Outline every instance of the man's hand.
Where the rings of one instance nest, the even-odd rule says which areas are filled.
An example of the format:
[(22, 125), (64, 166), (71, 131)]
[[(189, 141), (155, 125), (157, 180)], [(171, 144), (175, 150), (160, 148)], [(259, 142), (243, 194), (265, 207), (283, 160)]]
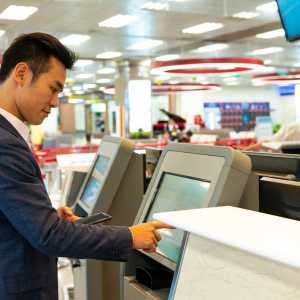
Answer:
[(66, 220), (68, 220), (74, 223), (79, 219), (81, 218), (79, 217), (74, 214), (73, 213), (72, 209), (68, 207), (61, 207), (57, 209), (57, 212), (60, 218), (62, 218)]
[(161, 240), (161, 236), (160, 235), (157, 231), (159, 229), (173, 229), (175, 228), (171, 226), (161, 222), (153, 221), (154, 222), (144, 223), (140, 224), (129, 227), (129, 229), (132, 235), (133, 243), (133, 248), (136, 249), (142, 249), (148, 252), (155, 252), (157, 245), (157, 243)]

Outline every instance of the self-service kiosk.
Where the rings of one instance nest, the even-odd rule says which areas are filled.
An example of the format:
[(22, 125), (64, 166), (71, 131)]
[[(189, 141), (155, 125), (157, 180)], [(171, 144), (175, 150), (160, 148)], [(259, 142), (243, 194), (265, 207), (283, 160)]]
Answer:
[[(191, 209), (227, 205), (237, 206), (251, 170), (251, 163), (249, 157), (238, 151), (229, 148), (186, 144), (171, 144), (163, 151), (136, 219), (136, 223), (153, 220), (153, 213)], [(181, 230), (161, 230), (162, 239), (158, 244), (157, 250), (154, 254), (135, 250), (125, 267), (123, 292), (124, 300), (168, 299), (173, 274), (181, 255), (181, 246), (183, 242), (184, 234)]]
[[(132, 225), (140, 205), (144, 192), (144, 156), (134, 152), (134, 145), (129, 140), (113, 137), (104, 137), (100, 145), (99, 150), (86, 176), (79, 193), (74, 206), (74, 213), (82, 217), (87, 217), (99, 211), (105, 212), (112, 216), (112, 220), (107, 223), (115, 225)], [(75, 260), (73, 264), (74, 286), (74, 295), (76, 300), (83, 300), (120, 299), (120, 263), (91, 260)]]

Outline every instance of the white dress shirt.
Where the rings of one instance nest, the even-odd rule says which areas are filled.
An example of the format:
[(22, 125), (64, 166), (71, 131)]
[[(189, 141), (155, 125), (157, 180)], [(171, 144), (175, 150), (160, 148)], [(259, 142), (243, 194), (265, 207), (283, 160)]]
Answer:
[(26, 142), (30, 148), (31, 148), (29, 136), (29, 129), (27, 125), (12, 114), (5, 110), (1, 108), (0, 109), (0, 114), (13, 126)]
[(293, 141), (300, 141), (300, 123), (292, 123), (285, 126), (282, 126), (280, 130), (278, 132), (268, 139), (268, 141), (273, 142)]

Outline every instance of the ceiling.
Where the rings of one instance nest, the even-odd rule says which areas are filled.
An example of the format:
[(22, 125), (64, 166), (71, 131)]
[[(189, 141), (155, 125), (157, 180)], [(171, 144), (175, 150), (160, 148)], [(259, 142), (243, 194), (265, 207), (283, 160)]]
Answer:
[[(89, 40), (77, 46), (70, 46), (76, 51), (80, 58), (96, 60), (98, 62), (85, 67), (77, 67), (70, 75), (73, 79), (79, 74), (83, 72), (95, 74), (97, 70), (105, 65), (109, 65), (114, 67), (124, 61), (140, 61), (166, 54), (178, 54), (183, 58), (201, 58), (214, 57), (249, 56), (251, 51), (261, 48), (278, 46), (286, 48), (283, 52), (258, 57), (264, 60), (271, 60), (270, 64), (283, 70), (296, 68), (295, 64), (300, 62), (300, 49), (297, 43), (291, 44), (285, 41), (284, 37), (265, 40), (256, 38), (256, 34), (281, 28), (278, 12), (262, 12), (255, 18), (247, 20), (234, 18), (233, 15), (242, 11), (250, 11), (255, 12), (257, 7), (271, 0), (150, 0), (152, 2), (165, 4), (166, 11), (156, 11), (142, 8), (149, 0), (18, 0), (0, 0), (0, 12), (10, 5), (36, 6), (39, 10), (24, 21), (0, 20), (0, 29), (7, 31), (0, 39), (0, 49), (2, 53), (14, 37), (22, 33), (37, 31), (47, 32), (61, 39), (69, 34), (86, 34), (90, 36)], [(137, 17), (136, 22), (121, 28), (99, 28), (98, 23), (117, 14), (129, 14)], [(182, 33), (182, 29), (205, 22), (215, 22), (224, 24), (223, 28), (203, 34), (188, 34)], [(129, 50), (129, 46), (146, 38), (164, 41), (161, 45), (150, 50)], [(224, 50), (198, 54), (191, 51), (197, 48), (215, 42), (226, 43), (230, 46)], [(106, 51), (117, 51), (122, 52), (122, 56), (114, 61), (103, 61), (96, 59), (96, 55)], [(99, 75), (86, 79), (74, 79), (77, 81), (93, 83), (100, 78), (114, 78), (117, 73), (110, 75)], [(221, 83), (220, 78), (215, 78), (214, 81)], [(191, 80), (187, 78), (183, 80)]]

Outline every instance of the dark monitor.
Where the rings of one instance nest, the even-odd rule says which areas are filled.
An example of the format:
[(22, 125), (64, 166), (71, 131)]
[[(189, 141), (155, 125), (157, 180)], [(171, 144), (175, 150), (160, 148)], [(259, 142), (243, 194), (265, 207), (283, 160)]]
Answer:
[(71, 177), (72, 175), (71, 181), (69, 184), (69, 185), (66, 197), (66, 206), (71, 207), (73, 206), (76, 200), (81, 187), (84, 181), (85, 177), (87, 173), (86, 172), (76, 171), (72, 171)]
[(300, 24), (299, 20), (300, 16), (300, 2), (297, 0), (277, 0), (278, 9), (282, 24), (283, 27), (285, 31), (286, 39), (289, 41), (294, 41), (299, 39), (300, 37)]
[[(200, 208), (204, 206), (205, 200), (211, 183), (200, 179), (165, 172), (161, 177), (156, 194), (150, 208), (149, 212), (146, 217), (146, 221), (151, 221), (154, 213), (159, 212), (163, 212), (181, 210)], [(176, 264), (181, 253), (181, 247), (184, 235), (184, 232), (176, 229), (168, 230), (165, 229), (160, 231), (162, 239), (158, 244), (157, 253), (170, 260)]]
[(300, 154), (300, 140), (299, 142), (285, 143), (281, 146), (281, 150), (283, 153), (294, 154)]
[(253, 152), (245, 151), (244, 153), (250, 157), (252, 164), (252, 170), (257, 171), (270, 173), (291, 174), (295, 176), (298, 181), (300, 178), (300, 156), (293, 154), (274, 153), (260, 152)]
[(264, 177), (259, 180), (259, 192), (260, 206), (259, 211), (265, 213), (275, 215), (296, 220), (300, 220), (300, 183), (293, 181), (279, 179), (275, 178)]

